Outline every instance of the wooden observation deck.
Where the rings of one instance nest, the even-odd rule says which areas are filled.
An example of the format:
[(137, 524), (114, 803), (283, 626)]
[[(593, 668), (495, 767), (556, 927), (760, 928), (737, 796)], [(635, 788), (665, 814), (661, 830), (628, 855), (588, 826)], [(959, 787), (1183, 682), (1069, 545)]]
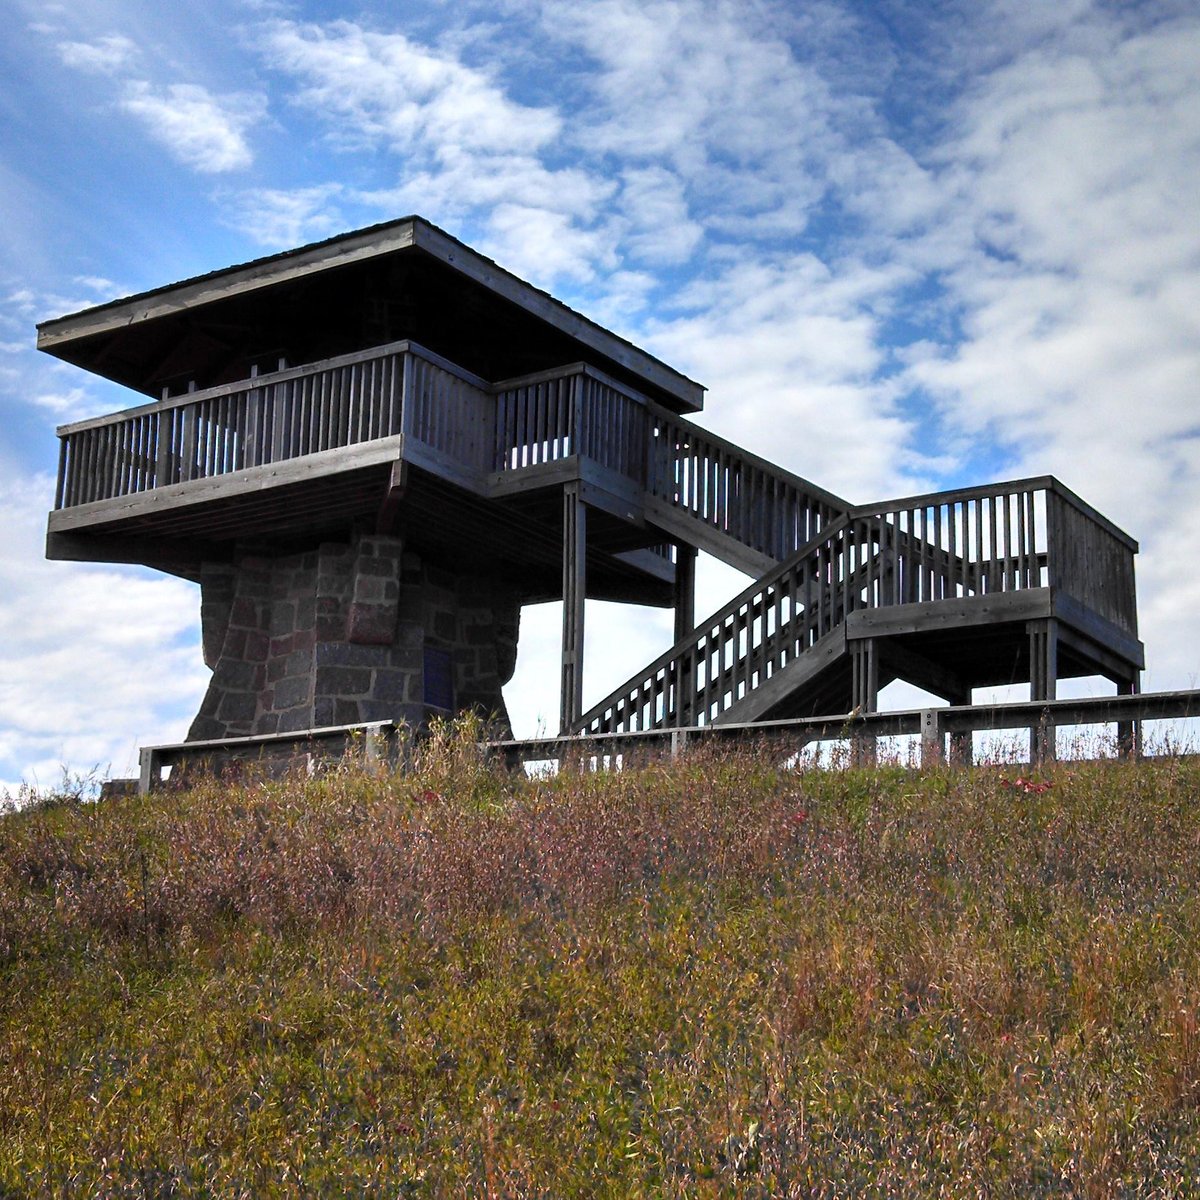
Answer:
[[(687, 418), (702, 406), (701, 386), (514, 277), (418, 218), (409, 218), (53, 321), (38, 329), (42, 349), (154, 397), (132, 408), (62, 427), (56, 506), (49, 519), (48, 557), (137, 562), (201, 581), (212, 564), (283, 556), (362, 535), (393, 537), (429, 562), (495, 580), (521, 603), (564, 599), (561, 720), (564, 731), (615, 732), (876, 708), (879, 687), (901, 677), (957, 703), (969, 702), (972, 687), (1030, 681), (1035, 699), (1052, 698), (1058, 677), (1100, 674), (1135, 692), (1144, 655), (1137, 634), (1133, 540), (1052, 477), (856, 506), (700, 428)], [(675, 607), (676, 644), (599, 704), (582, 710), (584, 597)], [(703, 550), (750, 574), (754, 583), (698, 625), (693, 613), (695, 551)]]

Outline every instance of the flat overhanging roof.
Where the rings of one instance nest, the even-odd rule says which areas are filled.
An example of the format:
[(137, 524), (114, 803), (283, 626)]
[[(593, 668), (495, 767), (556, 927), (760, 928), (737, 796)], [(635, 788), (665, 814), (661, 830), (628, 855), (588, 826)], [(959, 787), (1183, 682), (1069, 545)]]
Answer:
[(39, 349), (151, 396), (191, 380), (204, 387), (245, 375), (246, 364), (278, 352), (298, 363), (371, 345), (372, 322), (378, 323), (380, 342), (408, 336), (488, 379), (502, 379), (579, 360), (592, 362), (679, 412), (702, 409), (704, 387), (496, 264), (418, 216), (409, 216), (114, 301), (38, 324)]

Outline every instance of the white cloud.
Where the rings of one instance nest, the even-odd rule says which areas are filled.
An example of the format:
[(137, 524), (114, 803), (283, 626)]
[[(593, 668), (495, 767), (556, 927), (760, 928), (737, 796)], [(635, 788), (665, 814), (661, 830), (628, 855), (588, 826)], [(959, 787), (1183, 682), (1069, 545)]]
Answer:
[(677, 301), (692, 314), (652, 326), (649, 341), (654, 351), (710, 387), (705, 424), (738, 443), (858, 503), (908, 490), (921, 479), (912, 470), (922, 467), (909, 448), (911, 425), (892, 405), (888, 385), (875, 378), (885, 364), (877, 319), (870, 310), (902, 282), (903, 273), (878, 271), (847, 261), (833, 270), (812, 255), (794, 254), (768, 260), (751, 256), (683, 290)]
[(347, 226), (337, 204), (344, 190), (340, 184), (332, 183), (292, 189), (255, 189), (226, 195), (227, 207), (226, 224), (243, 232), (258, 244), (273, 249), (288, 249), (335, 234)]
[(6, 515), (0, 535), (0, 682), (0, 789), (13, 789), (20, 781), (48, 785), (58, 781), (61, 765), (86, 770), (94, 766), (120, 773), (136, 772), (136, 746), (180, 739), (187, 729), (179, 714), (196, 710), (207, 681), (198, 644), (198, 591), (189, 584), (127, 568), (45, 562), (43, 552), (45, 513), (50, 504), (53, 482), (45, 477), (17, 477), (0, 487), (0, 500)]
[(301, 80), (297, 101), (327, 116), (350, 145), (383, 144), (405, 152), (421, 147), (439, 160), (461, 153), (529, 155), (549, 144), (560, 133), (561, 119), (550, 110), (522, 105), (510, 99), (486, 74), (398, 34), (373, 33), (345, 20), (326, 27), (282, 21), (264, 27), (264, 50), (269, 64)]
[(137, 46), (128, 38), (121, 35), (108, 35), (91, 42), (72, 41), (60, 42), (57, 47), (60, 58), (65, 65), (73, 68), (101, 74), (115, 74), (130, 65), (138, 56)]
[(683, 182), (676, 174), (661, 167), (649, 166), (629, 168), (623, 172), (619, 204), (629, 228), (623, 243), (633, 256), (643, 262), (655, 265), (675, 265), (686, 261), (697, 249), (703, 238), (703, 226), (690, 215)]
[(952, 134), (936, 153), (943, 228), (901, 248), (901, 257), (939, 264), (947, 302), (957, 310), (960, 335), (913, 350), (905, 384), (936, 399), (949, 426), (977, 444), (1004, 447), (1013, 475), (1053, 472), (1142, 541), (1138, 572), (1152, 686), (1187, 686), (1196, 673), (1192, 586), (1178, 565), (1195, 557), (1200, 527), (1200, 419), (1195, 380), (1200, 379), (1200, 230), (1184, 197), (1200, 194), (1200, 77), (1192, 67), (1200, 57), (1200, 20), (1178, 21), (1130, 33), (1101, 10), (1087, 12), (978, 80), (955, 113)]
[(133, 81), (127, 85), (119, 106), (141, 122), (150, 136), (167, 150), (176, 160), (202, 173), (221, 173), (247, 167), (253, 162), (253, 154), (245, 136), (247, 130), (262, 117), (266, 105), (261, 97), (246, 95), (217, 97), (202, 85), (178, 83), (159, 88), (145, 81)]
[(51, 413), (58, 421), (63, 422), (84, 417), (95, 403), (84, 387), (72, 387), (62, 391), (52, 392), (36, 392), (32, 397), (32, 405)]

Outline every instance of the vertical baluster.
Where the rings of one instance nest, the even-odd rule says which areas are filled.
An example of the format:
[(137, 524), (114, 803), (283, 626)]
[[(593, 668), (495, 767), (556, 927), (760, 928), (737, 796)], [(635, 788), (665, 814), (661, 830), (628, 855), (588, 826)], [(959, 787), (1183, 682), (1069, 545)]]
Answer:
[(983, 576), (984, 566), (983, 535), (983, 498), (975, 498), (971, 506), (974, 511), (975, 533), (974, 591), (978, 594), (984, 590)]
[(509, 419), (510, 391), (505, 391), (496, 396), (496, 411), (495, 440), (493, 450), (493, 469), (502, 471), (508, 469), (507, 436), (507, 428)]
[(93, 476), (92, 467), (94, 429), (81, 430), (78, 436), (80, 451), (79, 457), (80, 467), (78, 485), (78, 496), (77, 503), (88, 503), (92, 498), (91, 493)]
[(1026, 494), (1023, 490), (1017, 493), (1017, 539), (1018, 543), (1017, 568), (1017, 587), (1024, 590), (1028, 585), (1028, 572), (1029, 542), (1026, 515)]
[(119, 493), (122, 464), (122, 423), (118, 422), (104, 426), (104, 443), (102, 477), (103, 482), (102, 498), (108, 499), (116, 497)]
[(953, 501), (946, 504), (948, 580), (948, 598), (956, 598), (959, 594), (959, 586), (962, 581), (965, 552), (962, 536), (962, 518), (959, 502)]
[(58, 464), (56, 478), (54, 506), (56, 510), (63, 508), (66, 491), (68, 450), (70, 435), (66, 435), (59, 438), (59, 447)]
[[(519, 468), (527, 465), (526, 456), (526, 417), (529, 401), (529, 386), (522, 386), (516, 390), (516, 396), (517, 402), (515, 415), (514, 441), (516, 448), (516, 461), (515, 465)], [(578, 441), (579, 431), (576, 429), (576, 450), (578, 450)]]
[(1039, 561), (1038, 563), (1039, 547), (1045, 549), (1045, 535), (1043, 531), (1039, 534), (1036, 511), (1036, 496), (1034, 490), (1028, 490), (1027, 495), (1030, 553), (1030, 587), (1039, 587), (1041, 583)]
[(155, 448), (154, 427), (154, 415), (150, 413), (144, 413), (141, 419), (140, 454), (140, 466), (138, 480), (138, 491), (143, 492), (153, 487), (153, 478), (152, 465), (154, 461)]
[(988, 515), (988, 540), (989, 552), (986, 579), (986, 588), (989, 593), (996, 590), (997, 562), (997, 530), (998, 526), (996, 509), (998, 498), (994, 495), (988, 499), (987, 505)]

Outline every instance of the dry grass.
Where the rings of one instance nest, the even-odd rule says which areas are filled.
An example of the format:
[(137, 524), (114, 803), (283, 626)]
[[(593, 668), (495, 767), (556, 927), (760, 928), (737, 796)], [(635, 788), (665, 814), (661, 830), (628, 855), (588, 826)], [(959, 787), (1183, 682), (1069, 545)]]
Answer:
[(492, 773), (453, 730), (403, 778), (344, 771), (315, 780), (200, 787), (144, 800), (47, 802), (0, 818), (0, 1195), (829, 1196), (1187, 1196), (1200, 1194), (1200, 764), (1183, 760), (1057, 768), (1031, 789), (1012, 767), (953, 772), (776, 770), (762, 754), (703, 755), (615, 775), (574, 774), (534, 781)]

